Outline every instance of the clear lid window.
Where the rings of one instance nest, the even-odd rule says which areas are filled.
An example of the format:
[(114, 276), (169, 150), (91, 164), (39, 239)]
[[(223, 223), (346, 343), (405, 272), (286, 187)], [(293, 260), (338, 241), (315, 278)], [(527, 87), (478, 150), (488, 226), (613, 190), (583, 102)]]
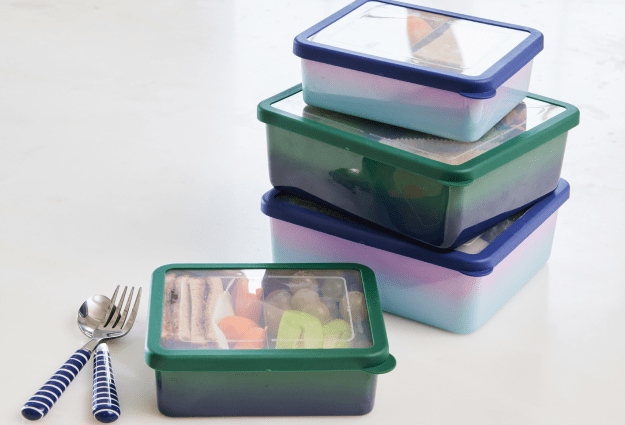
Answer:
[(474, 142), (460, 142), (373, 121), (310, 106), (305, 104), (301, 91), (289, 97), (273, 104), (272, 106), (285, 112), (333, 127), (352, 134), (356, 134), (366, 138), (395, 148), (450, 165), (460, 165), (506, 142), (521, 133), (531, 129), (547, 121), (565, 110), (565, 108), (527, 97), (481, 138)]
[(362, 5), (321, 30), (309, 38), (311, 41), (333, 47), (370, 55), (385, 59), (416, 64), (430, 68), (440, 69), (448, 72), (470, 76), (477, 76), (482, 74), (529, 36), (527, 31), (503, 27), (399, 6), (371, 1)]
[(508, 218), (503, 220), (480, 235), (455, 248), (455, 250), (469, 254), (477, 254), (483, 251), (487, 247), (501, 234), (506, 230), (528, 210), (526, 209)]
[(161, 344), (166, 349), (323, 349), (371, 347), (372, 341), (365, 299), (360, 272), (351, 270), (306, 270), (272, 269), (228, 270), (168, 270), (165, 281)]

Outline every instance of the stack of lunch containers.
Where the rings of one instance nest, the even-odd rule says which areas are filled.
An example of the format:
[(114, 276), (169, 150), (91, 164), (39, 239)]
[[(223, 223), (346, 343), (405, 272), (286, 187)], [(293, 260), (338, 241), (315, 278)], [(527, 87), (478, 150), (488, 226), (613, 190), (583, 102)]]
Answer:
[(280, 262), (353, 262), (368, 265), (376, 274), (382, 307), (386, 311), (457, 333), (469, 333), (480, 327), (542, 267), (549, 257), (558, 207), (568, 199), (569, 187), (560, 175), (568, 130), (579, 124), (579, 112), (573, 105), (528, 93), (533, 58), (543, 49), (543, 34), (533, 29), (391, 1), (356, 1), (294, 38), (294, 53), (302, 59), (302, 83), (260, 103), (257, 116), (266, 124), (270, 178), (274, 188), (262, 198), (262, 211), (271, 217), (274, 260)]

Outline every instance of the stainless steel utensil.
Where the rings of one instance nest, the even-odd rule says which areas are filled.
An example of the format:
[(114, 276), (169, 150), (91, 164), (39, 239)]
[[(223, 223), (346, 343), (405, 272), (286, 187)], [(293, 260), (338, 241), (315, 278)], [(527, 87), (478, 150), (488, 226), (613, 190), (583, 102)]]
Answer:
[(131, 311), (130, 308), (135, 287), (131, 288), (127, 303), (124, 305), (127, 286), (123, 290), (119, 304), (115, 304), (119, 287), (118, 286), (106, 308), (104, 315), (105, 320), (100, 321), (95, 327), (97, 321), (94, 314), (88, 314), (89, 309), (102, 308), (102, 303), (90, 303), (90, 299), (84, 302), (79, 311), (79, 317), (83, 311), (85, 328), (90, 325), (95, 326), (91, 335), (91, 340), (71, 356), (65, 364), (41, 387), (39, 391), (26, 402), (21, 411), (25, 419), (36, 420), (45, 416), (89, 359), (94, 350), (100, 343), (109, 339), (118, 338), (127, 334), (133, 326), (138, 310), (141, 293), (141, 287), (138, 291)]
[[(97, 420), (104, 423), (111, 423), (118, 419), (121, 413), (121, 409), (118, 398), (109, 350), (106, 342), (101, 342), (97, 347), (94, 355), (93, 372), (92, 413)], [(103, 295), (94, 295), (86, 301), (78, 312), (77, 319), (80, 329), (87, 337), (91, 338), (95, 329), (104, 318), (110, 299)]]
[(121, 413), (112, 367), (110, 354), (106, 343), (102, 342), (97, 346), (94, 358), (93, 371), (92, 413), (97, 420), (104, 423), (111, 423), (118, 419)]

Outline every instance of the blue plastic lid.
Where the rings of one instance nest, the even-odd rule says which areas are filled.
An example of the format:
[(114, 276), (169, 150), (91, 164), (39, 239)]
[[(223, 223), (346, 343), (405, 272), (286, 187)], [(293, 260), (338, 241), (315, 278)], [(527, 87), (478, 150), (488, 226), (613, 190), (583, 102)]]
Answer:
[(389, 233), (359, 218), (324, 205), (275, 188), (266, 193), (262, 198), (261, 210), (268, 216), (355, 242), (448, 268), (470, 276), (485, 276), (547, 219), (569, 198), (570, 186), (566, 180), (561, 179), (556, 189), (525, 210), (504, 221), (470, 242), (481, 244), (483, 249), (474, 249), (466, 244), (451, 251), (442, 251), (423, 246), (403, 237)]
[(454, 92), (473, 98), (488, 98), (495, 95), (497, 88), (533, 59), (543, 48), (543, 36), (539, 31), (529, 28), (387, 0), (358, 0), (295, 37), (293, 50), (296, 55), (302, 58), (350, 69)]

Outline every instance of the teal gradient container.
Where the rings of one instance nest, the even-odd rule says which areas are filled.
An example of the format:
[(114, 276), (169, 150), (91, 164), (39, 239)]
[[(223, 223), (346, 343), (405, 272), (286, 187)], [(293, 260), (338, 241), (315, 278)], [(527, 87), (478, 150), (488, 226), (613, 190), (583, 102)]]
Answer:
[(360, 415), (368, 413), (373, 408), (378, 374), (389, 372), (395, 367), (395, 360), (389, 353), (375, 277), (371, 270), (362, 265), (347, 263), (292, 264), (174, 264), (161, 267), (154, 272), (150, 302), (145, 362), (155, 370), (158, 408), (166, 416), (289, 416), (312, 415)]
[(294, 41), (293, 52), (302, 59), (302, 79), (305, 102), (310, 105), (465, 142), (475, 142), (522, 101), (529, 87), (533, 58), (543, 49), (543, 35), (538, 31), (530, 28), (432, 9), (390, 0), (377, 1), (357, 0), (297, 36)]
[(383, 311), (463, 335), (474, 332), (490, 320), (544, 265), (550, 256), (559, 208), (569, 199), (570, 187), (562, 178), (556, 190), (520, 213), (499, 223), (481, 235), (452, 251), (442, 252), (428, 248), (374, 227), (356, 217), (347, 215), (283, 191), (272, 189), (263, 196), (260, 209), (270, 218), (274, 261), (284, 262), (309, 261), (338, 261), (364, 263), (375, 272)]

